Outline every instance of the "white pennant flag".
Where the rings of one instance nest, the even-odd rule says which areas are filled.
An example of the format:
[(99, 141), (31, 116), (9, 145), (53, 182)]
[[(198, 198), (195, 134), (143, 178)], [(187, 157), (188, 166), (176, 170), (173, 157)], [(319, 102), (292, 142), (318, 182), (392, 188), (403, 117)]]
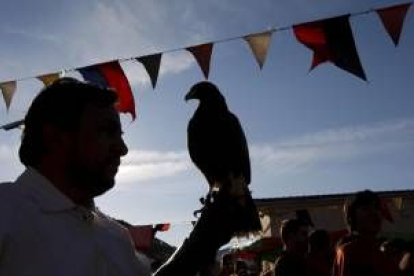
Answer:
[(0, 89), (2, 90), (2, 94), (6, 105), (7, 110), (9, 110), (10, 105), (16, 89), (16, 82), (14, 81), (10, 81), (6, 82), (0, 83)]
[(271, 41), (272, 31), (267, 31), (269, 32), (265, 32), (246, 36), (243, 38), (246, 40), (250, 47), (259, 65), (259, 66), (261, 70), (263, 66), (266, 58), (267, 52)]

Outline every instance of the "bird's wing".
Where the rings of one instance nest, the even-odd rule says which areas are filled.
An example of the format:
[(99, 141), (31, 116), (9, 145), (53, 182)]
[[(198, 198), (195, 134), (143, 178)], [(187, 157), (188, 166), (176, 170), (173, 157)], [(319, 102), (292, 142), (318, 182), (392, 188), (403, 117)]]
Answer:
[(251, 180), (251, 169), (249, 153), (247, 141), (245, 134), (239, 121), (237, 117), (232, 113), (228, 112), (227, 118), (226, 129), (225, 131), (227, 136), (228, 144), (231, 150), (229, 154), (234, 167), (233, 169), (236, 174), (239, 173), (245, 178), (246, 184), (250, 184)]
[(229, 173), (233, 173), (236, 176), (244, 176), (246, 184), (250, 184), (251, 174), (249, 154), (246, 138), (239, 121), (235, 115), (227, 111), (223, 112), (205, 112), (196, 112), (190, 121), (188, 127), (188, 147), (191, 159), (207, 178), (210, 183), (228, 177)]
[(214, 154), (212, 148), (215, 142), (211, 140), (211, 131), (208, 122), (205, 117), (201, 114), (196, 112), (190, 121), (188, 125), (187, 134), (187, 141), (190, 157), (193, 162), (200, 170), (205, 176), (210, 185), (214, 185), (213, 184), (215, 180), (214, 174), (215, 176), (213, 165), (210, 164), (213, 163), (215, 152)]

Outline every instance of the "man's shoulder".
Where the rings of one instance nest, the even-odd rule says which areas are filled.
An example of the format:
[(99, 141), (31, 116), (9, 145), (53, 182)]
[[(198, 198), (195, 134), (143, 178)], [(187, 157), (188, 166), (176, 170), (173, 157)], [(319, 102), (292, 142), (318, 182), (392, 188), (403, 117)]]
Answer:
[(20, 206), (23, 198), (22, 193), (17, 185), (13, 182), (4, 182), (0, 184), (0, 236), (4, 232), (6, 228), (10, 226), (10, 222), (14, 220), (17, 210), (20, 210)]
[(17, 184), (14, 182), (4, 182), (0, 183), (0, 201), (3, 201), (8, 199), (9, 198), (13, 198), (17, 197), (21, 195), (21, 191)]
[(275, 266), (275, 275), (278, 276), (299, 275), (301, 276), (306, 275), (306, 269), (304, 260), (301, 260), (295, 257), (287, 252), (283, 252), (278, 258), (276, 261)]
[(282, 252), (276, 260), (275, 265), (280, 268), (282, 267), (289, 266), (294, 262), (290, 255), (286, 252)]

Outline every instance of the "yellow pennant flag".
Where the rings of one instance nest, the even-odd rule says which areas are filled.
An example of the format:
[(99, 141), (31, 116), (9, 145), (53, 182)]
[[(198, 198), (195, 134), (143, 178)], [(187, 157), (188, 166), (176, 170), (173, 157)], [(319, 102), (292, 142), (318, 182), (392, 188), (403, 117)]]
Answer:
[(6, 82), (0, 83), (0, 89), (2, 90), (2, 94), (6, 105), (7, 110), (9, 110), (10, 105), (16, 89), (16, 82), (14, 81), (10, 81)]
[(55, 81), (60, 78), (61, 74), (59, 73), (50, 73), (52, 74), (47, 74), (39, 76), (36, 78), (43, 82), (44, 85), (47, 86), (51, 84)]
[(259, 65), (259, 66), (261, 70), (263, 66), (265, 61), (268, 49), (270, 45), (272, 33), (271, 31), (267, 31), (269, 32), (265, 32), (246, 36), (244, 38), (249, 45)]

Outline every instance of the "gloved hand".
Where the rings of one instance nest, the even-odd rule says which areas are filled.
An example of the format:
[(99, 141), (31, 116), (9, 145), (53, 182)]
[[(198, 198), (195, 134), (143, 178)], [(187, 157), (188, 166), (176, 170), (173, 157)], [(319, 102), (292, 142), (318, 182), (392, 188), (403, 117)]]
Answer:
[(210, 190), (205, 200), (203, 200), (204, 207), (200, 210), (201, 215), (190, 235), (173, 255), (155, 274), (157, 276), (193, 276), (198, 272), (203, 270), (214, 262), (217, 251), (221, 246), (229, 242), (235, 234), (246, 233), (246, 231), (257, 231), (261, 230), (261, 226), (256, 207), (243, 178), (238, 178), (230, 175), (226, 183), (216, 186), (227, 187), (216, 190)]
[(234, 220), (229, 219), (236, 214), (237, 208), (236, 201), (229, 199), (226, 193), (219, 193), (213, 192), (208, 195), (201, 212), (201, 215), (189, 236), (173, 255), (155, 274), (157, 276), (192, 276), (203, 269), (210, 264), (214, 262), (217, 251), (221, 246), (229, 242), (234, 233)]

